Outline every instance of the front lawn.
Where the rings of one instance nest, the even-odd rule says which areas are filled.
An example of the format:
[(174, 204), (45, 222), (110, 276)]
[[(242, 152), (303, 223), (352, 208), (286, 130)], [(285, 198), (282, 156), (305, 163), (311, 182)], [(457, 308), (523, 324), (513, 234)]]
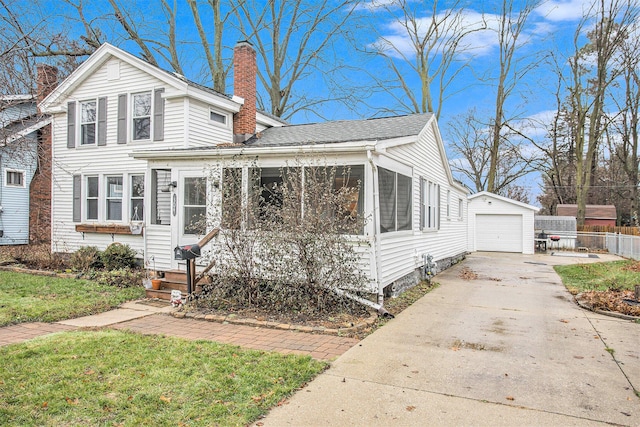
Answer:
[(255, 351), (206, 341), (191, 341), (169, 337), (140, 335), (124, 331), (105, 330), (54, 334), (0, 349), (0, 424), (12, 426), (106, 425), (112, 426), (137, 425), (205, 426), (218, 425), (245, 425), (254, 421), (325, 369), (327, 364), (307, 357)]
[(128, 288), (121, 288), (105, 285), (98, 285), (92, 281), (33, 275), (20, 273), (0, 271), (0, 326), (18, 323), (38, 321), (51, 322), (103, 312), (116, 307), (125, 301), (138, 299), (144, 297), (144, 289), (142, 285)]

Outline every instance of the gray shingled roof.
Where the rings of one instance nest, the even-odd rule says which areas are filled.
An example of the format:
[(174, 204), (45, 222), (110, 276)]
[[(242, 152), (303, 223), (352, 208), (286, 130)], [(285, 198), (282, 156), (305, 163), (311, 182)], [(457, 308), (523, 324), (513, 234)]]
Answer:
[(246, 144), (250, 147), (289, 146), (335, 143), (371, 140), (381, 140), (418, 135), (432, 117), (431, 113), (420, 114), (363, 120), (343, 121), (331, 121), (322, 123), (295, 125), (268, 128), (259, 134), (249, 139)]

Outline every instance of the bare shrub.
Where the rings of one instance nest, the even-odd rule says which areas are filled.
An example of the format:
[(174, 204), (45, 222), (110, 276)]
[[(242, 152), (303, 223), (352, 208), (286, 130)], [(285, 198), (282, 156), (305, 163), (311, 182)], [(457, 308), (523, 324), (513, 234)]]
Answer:
[(197, 303), (217, 308), (254, 307), (280, 312), (313, 313), (361, 313), (365, 311), (361, 305), (342, 294), (341, 290), (356, 294), (364, 292), (367, 279), (358, 266), (360, 259), (357, 248), (365, 241), (360, 236), (364, 228), (362, 189), (363, 167), (342, 167), (303, 165), (299, 162), (295, 165), (277, 169), (250, 167), (243, 182), (241, 168), (225, 168), (217, 178), (221, 184), (222, 208), (220, 215), (223, 230), (214, 254), (217, 263), (213, 271), (212, 284), (206, 286)]

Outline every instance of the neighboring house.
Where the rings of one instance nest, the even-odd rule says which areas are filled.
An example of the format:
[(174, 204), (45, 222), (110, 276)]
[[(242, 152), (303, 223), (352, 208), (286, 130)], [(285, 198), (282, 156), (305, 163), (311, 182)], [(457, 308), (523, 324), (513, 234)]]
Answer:
[(539, 208), (511, 199), (484, 191), (469, 197), (469, 251), (481, 251), (510, 252), (528, 254), (533, 254), (535, 246), (534, 235), (534, 217)]
[(467, 250), (467, 189), (453, 180), (434, 115), (424, 114), (356, 121), (341, 121), (292, 126), (256, 109), (256, 75), (255, 52), (249, 43), (240, 42), (234, 50), (234, 96), (223, 95), (155, 67), (112, 46), (104, 44), (40, 105), (53, 117), (54, 180), (52, 250), (68, 253), (90, 244), (102, 249), (115, 240), (129, 244), (162, 271), (185, 267), (172, 256), (175, 246), (198, 242), (205, 230), (195, 228), (193, 219), (205, 211), (210, 217), (218, 214), (222, 196), (220, 177), (227, 168), (241, 168), (246, 193), (249, 168), (259, 167), (261, 184), (277, 178), (278, 169), (295, 161), (320, 158), (331, 165), (347, 166), (362, 185), (356, 208), (369, 219), (360, 238), (369, 243), (362, 251), (361, 267), (370, 279), (370, 292), (382, 295), (384, 289), (393, 291), (413, 283), (428, 254), (443, 268), (464, 256)]
[(38, 65), (38, 86), (36, 95), (10, 95), (0, 97), (0, 245), (9, 245), (26, 244), (30, 242), (48, 242), (50, 237), (50, 200), (51, 184), (49, 172), (50, 168), (50, 118), (39, 113), (37, 103), (55, 86), (57, 79), (57, 69), (46, 65)]
[[(585, 210), (585, 220), (584, 225), (612, 226), (616, 226), (617, 214), (615, 205), (586, 205)], [(558, 204), (556, 208), (556, 216), (570, 216), (576, 218), (577, 216), (577, 204)]]

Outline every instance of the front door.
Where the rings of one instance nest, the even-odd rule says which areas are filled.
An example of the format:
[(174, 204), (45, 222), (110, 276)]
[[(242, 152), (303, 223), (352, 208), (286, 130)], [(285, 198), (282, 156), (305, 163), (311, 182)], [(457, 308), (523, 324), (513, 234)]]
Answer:
[(177, 195), (178, 201), (177, 211), (179, 232), (179, 245), (191, 244), (195, 244), (206, 234), (207, 224), (207, 211), (208, 191), (207, 178), (203, 175), (202, 171), (181, 171), (180, 176)]

